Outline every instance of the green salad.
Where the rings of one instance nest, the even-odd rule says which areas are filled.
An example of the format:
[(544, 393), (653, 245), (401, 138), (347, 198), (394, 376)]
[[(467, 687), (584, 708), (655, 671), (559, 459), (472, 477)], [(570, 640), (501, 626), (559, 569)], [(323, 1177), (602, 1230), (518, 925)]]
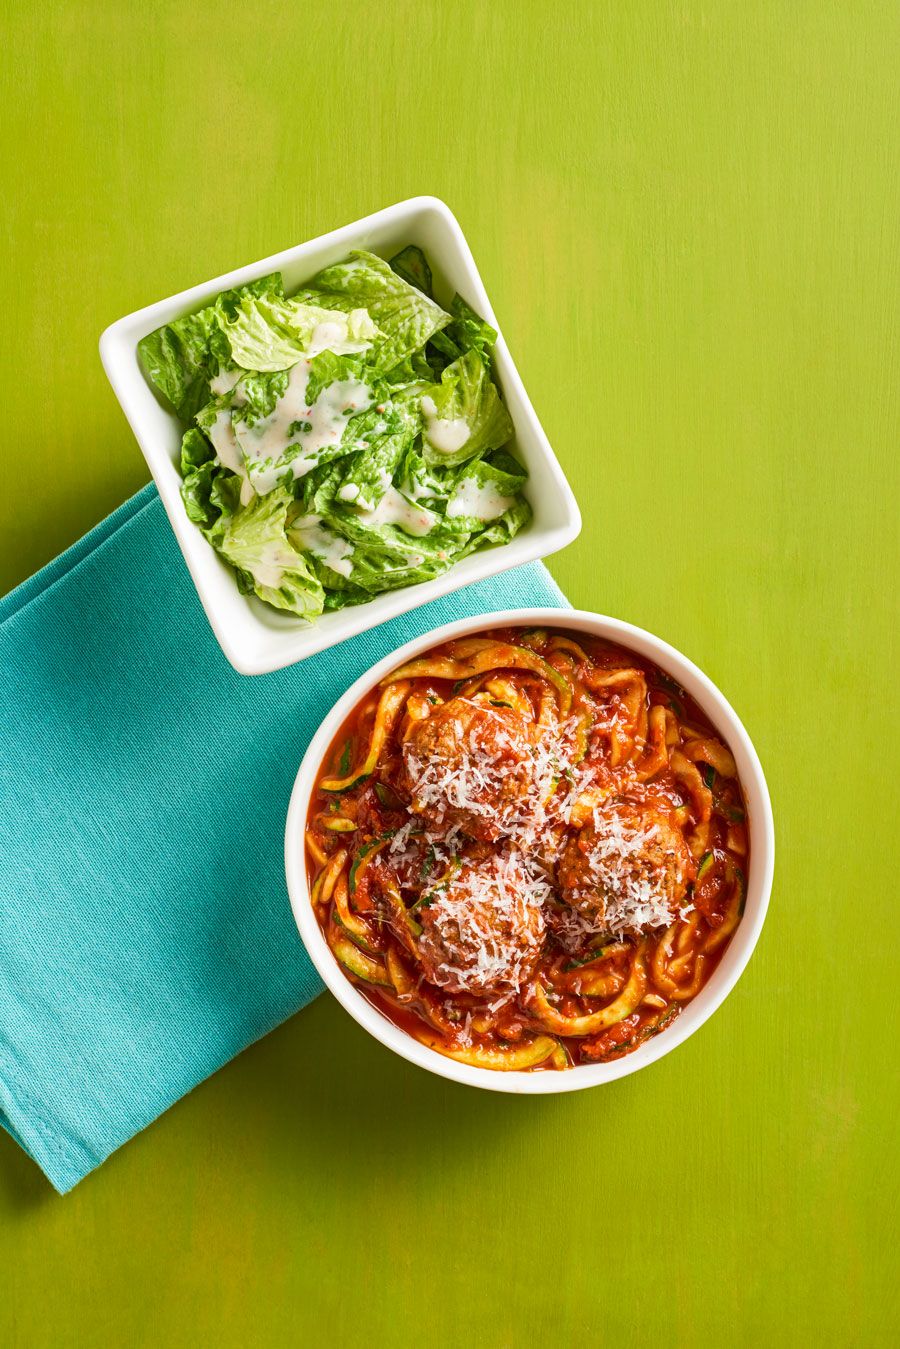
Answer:
[(166, 325), (140, 341), (140, 356), (150, 380), (187, 424), (181, 448), (182, 495), (188, 515), (234, 569), (241, 590), (307, 620), (398, 587), (433, 578), (479, 547), (507, 542), (531, 517), (523, 492), (526, 470), (505, 448), (514, 429), (491, 374), (491, 351), (497, 335), (458, 294), (446, 311), (434, 301), (430, 268), (421, 250), (409, 246), (388, 262), (363, 250), (322, 271), (293, 296), (285, 296), (280, 273), (222, 293), (200, 312)]

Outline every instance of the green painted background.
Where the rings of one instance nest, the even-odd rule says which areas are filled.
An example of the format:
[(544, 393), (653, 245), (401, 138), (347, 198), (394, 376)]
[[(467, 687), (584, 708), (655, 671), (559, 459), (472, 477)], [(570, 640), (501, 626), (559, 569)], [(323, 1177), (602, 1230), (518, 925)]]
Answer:
[(896, 647), (900, 108), (900, 8), (894, 0), (597, 3), (265, 0), (248, 3), (0, 3), (2, 46), (2, 583), (18, 583), (146, 481), (144, 464), (101, 372), (95, 341), (106, 323), (145, 303), (420, 191), (442, 195), (459, 215), (534, 403), (583, 504), (585, 532), (551, 567), (575, 603), (636, 620), (683, 648), (717, 680), (745, 719), (769, 774), (781, 844), (772, 911), (756, 957), (727, 1006), (688, 1044), (649, 1071), (600, 1091), (552, 1100), (495, 1098), (427, 1077), (371, 1042), (327, 997), (241, 1057), (61, 1200), (5, 1135), (0, 1140), (0, 1343), (17, 1346), (525, 1346), (888, 1345), (900, 1336), (891, 1255), (897, 1243), (896, 1172), (889, 1140), (890, 1063), (896, 1040)]

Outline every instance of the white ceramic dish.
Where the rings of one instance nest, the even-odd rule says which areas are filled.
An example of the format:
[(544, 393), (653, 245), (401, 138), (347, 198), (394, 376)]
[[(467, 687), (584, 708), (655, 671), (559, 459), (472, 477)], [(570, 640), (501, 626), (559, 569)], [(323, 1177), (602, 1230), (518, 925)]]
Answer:
[(578, 506), (532, 407), (502, 335), (498, 337), (494, 354), (496, 375), (515, 428), (514, 448), (530, 473), (526, 491), (535, 514), (531, 524), (509, 543), (472, 554), (439, 578), (377, 597), (364, 605), (324, 615), (312, 626), (239, 593), (233, 574), (186, 515), (180, 496), (180, 475), (176, 466), (184, 425), (157, 397), (140, 368), (136, 346), (141, 338), (170, 320), (201, 308), (223, 289), (240, 285), (273, 271), (281, 271), (289, 292), (357, 247), (389, 257), (406, 244), (418, 244), (426, 251), (433, 270), (438, 300), (447, 304), (456, 290), (494, 327), (498, 325), (467, 242), (449, 207), (433, 197), (406, 200), (323, 236), (210, 280), (120, 319), (102, 334), (99, 348), (104, 368), (146, 459), (211, 626), (227, 658), (240, 673), (261, 674), (295, 663), (348, 637), (485, 577), (560, 550), (577, 536), (581, 523)]
[[(303, 942), (323, 980), (344, 1008), (379, 1041), (413, 1063), (452, 1080), (487, 1089), (522, 1094), (548, 1094), (583, 1089), (623, 1077), (663, 1057), (689, 1038), (716, 1010), (737, 982), (757, 943), (768, 906), (774, 867), (774, 824), (766, 781), (756, 752), (742, 724), (724, 696), (692, 662), (662, 640), (623, 621), (578, 610), (521, 609), (474, 617), (440, 627), (398, 648), (354, 683), (330, 712), (311, 743), (298, 772), (290, 804), (286, 832), (286, 872), (293, 913)], [(328, 947), (310, 903), (304, 851), (304, 833), (310, 797), (322, 758), (342, 722), (365, 693), (398, 665), (443, 641), (489, 628), (517, 625), (553, 627), (584, 632), (621, 644), (654, 662), (691, 694), (730, 747), (737, 764), (747, 806), (750, 838), (750, 866), (744, 915), (722, 959), (708, 983), (663, 1034), (649, 1040), (624, 1058), (605, 1064), (581, 1065), (567, 1071), (499, 1072), (458, 1063), (421, 1044), (380, 1014), (347, 978)]]

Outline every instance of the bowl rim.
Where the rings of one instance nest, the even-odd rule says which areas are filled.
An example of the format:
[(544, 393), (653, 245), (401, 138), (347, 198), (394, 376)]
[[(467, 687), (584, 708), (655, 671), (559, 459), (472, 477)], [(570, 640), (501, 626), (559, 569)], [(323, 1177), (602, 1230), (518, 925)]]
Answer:
[[(631, 1075), (675, 1050), (710, 1018), (734, 988), (755, 950), (768, 910), (774, 872), (775, 831), (770, 796), (760, 760), (745, 727), (724, 695), (704, 672), (675, 647), (646, 630), (619, 619), (585, 610), (538, 607), (479, 614), (441, 625), (401, 645), (372, 666), (348, 688), (321, 723), (303, 757), (295, 779), (286, 820), (285, 859), (288, 892), (296, 925), (308, 954), (323, 981), (344, 1009), (378, 1041), (415, 1065), (453, 1081), (485, 1089), (514, 1094), (550, 1094), (587, 1089)], [(740, 779), (751, 820), (750, 868), (744, 916), (710, 980), (662, 1036), (651, 1038), (626, 1057), (604, 1064), (578, 1065), (564, 1072), (498, 1071), (457, 1062), (418, 1042), (377, 1010), (344, 974), (326, 942), (309, 900), (304, 837), (308, 807), (319, 765), (339, 726), (363, 695), (405, 660), (447, 640), (488, 628), (538, 625), (586, 631), (634, 650), (674, 677), (695, 699), (728, 744), (738, 762)]]

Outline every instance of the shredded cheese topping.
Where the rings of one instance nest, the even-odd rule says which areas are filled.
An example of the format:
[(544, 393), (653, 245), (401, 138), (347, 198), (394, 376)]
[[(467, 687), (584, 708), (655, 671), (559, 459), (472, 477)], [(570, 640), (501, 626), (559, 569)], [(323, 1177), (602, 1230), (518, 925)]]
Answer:
[(672, 839), (653, 816), (648, 823), (637, 814), (632, 816), (616, 810), (599, 807), (593, 813), (588, 848), (583, 852), (584, 876), (570, 891), (574, 902), (587, 901), (588, 918), (592, 905), (597, 907), (596, 921), (602, 930), (616, 935), (667, 925), (674, 917), (676, 892), (684, 882), (684, 862)]
[(534, 772), (527, 740), (498, 708), (461, 698), (454, 700), (456, 713), (453, 721), (433, 729), (428, 718), (423, 724), (422, 738), (408, 741), (404, 747), (405, 764), (416, 808), (442, 820), (449, 812), (462, 812), (495, 827), (498, 833), (505, 832), (532, 798)]
[(466, 725), (459, 715), (452, 724), (452, 753), (431, 752), (426, 758), (409, 741), (404, 747), (404, 761), (416, 809), (428, 813), (439, 826), (455, 816), (458, 827), (461, 817), (486, 824), (490, 836), (507, 838), (524, 852), (535, 848), (545, 856), (554, 856), (562, 842), (561, 826), (568, 824), (572, 809), (590, 775), (574, 770), (574, 737), (577, 724), (574, 719), (536, 730), (533, 741), (513, 733), (502, 709), (458, 700), (462, 704), (477, 708), (481, 718)]
[(422, 952), (432, 962), (434, 983), (458, 991), (494, 991), (514, 995), (530, 975), (541, 946), (545, 929), (543, 906), (551, 891), (547, 880), (528, 874), (518, 853), (496, 855), (486, 861), (463, 866), (445, 885), (438, 885), (422, 912)]

